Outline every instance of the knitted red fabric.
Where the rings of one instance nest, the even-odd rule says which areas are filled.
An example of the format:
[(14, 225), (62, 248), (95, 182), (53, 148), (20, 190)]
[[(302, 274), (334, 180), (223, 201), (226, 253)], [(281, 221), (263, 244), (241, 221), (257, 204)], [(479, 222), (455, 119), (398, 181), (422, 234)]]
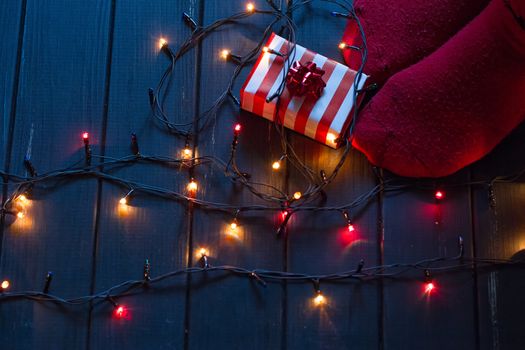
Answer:
[[(368, 50), (368, 58), (364, 72), (370, 76), (370, 82), (375, 82), (381, 85), (388, 77), (425, 57), (443, 44), (481, 11), (490, 0), (355, 0), (355, 7), (365, 32)], [(343, 38), (343, 42), (360, 47), (362, 43), (355, 20), (349, 20)], [(345, 49), (343, 53), (345, 61), (352, 69), (357, 70), (361, 63), (361, 53), (350, 49)]]
[[(418, 63), (394, 75), (362, 111), (357, 122), (353, 142), (356, 147), (364, 152), (371, 162), (401, 175), (415, 177), (437, 177), (450, 174), (477, 160), (487, 153), (503, 138), (525, 118), (525, 31), (502, 0), (492, 0), (486, 9), (444, 45), (432, 54)], [(524, 11), (523, 6), (516, 6), (516, 11)], [(524, 17), (523, 12), (516, 15)]]

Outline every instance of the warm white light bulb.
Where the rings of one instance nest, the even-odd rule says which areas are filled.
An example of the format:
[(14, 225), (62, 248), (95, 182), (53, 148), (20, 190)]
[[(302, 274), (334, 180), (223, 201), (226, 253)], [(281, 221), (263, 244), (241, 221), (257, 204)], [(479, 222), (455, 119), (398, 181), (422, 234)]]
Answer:
[(160, 38), (158, 43), (159, 47), (159, 49), (161, 49), (166, 45), (168, 44), (167, 40), (164, 38)]
[(227, 60), (229, 58), (230, 54), (230, 50), (224, 49), (223, 49), (220, 54), (221, 58), (225, 60)]
[(280, 165), (280, 161), (275, 161), (274, 163), (273, 161), (272, 167), (275, 171), (276, 170), (280, 169), (281, 163)]
[(10, 284), (11, 283), (7, 280), (5, 280), (0, 284), (0, 288), (4, 290), (9, 288)]
[(199, 259), (204, 257), (205, 256), (209, 256), (209, 253), (207, 249), (203, 247), (198, 249), (197, 250), (196, 255)]
[(183, 149), (182, 153), (182, 157), (185, 159), (190, 159), (192, 156), (192, 150), (188, 147), (187, 147)]
[(320, 306), (326, 303), (326, 299), (322, 294), (320, 291), (315, 298), (314, 297), (313, 301), (316, 306)]
[(328, 142), (333, 143), (335, 144), (337, 139), (336, 135), (332, 133), (328, 132), (326, 138)]
[(191, 180), (189, 184), (187, 186), (188, 191), (193, 192), (197, 190), (198, 186), (196, 181), (195, 180)]
[(247, 13), (248, 12), (253, 12), (255, 9), (255, 5), (252, 3), (248, 3), (246, 6)]

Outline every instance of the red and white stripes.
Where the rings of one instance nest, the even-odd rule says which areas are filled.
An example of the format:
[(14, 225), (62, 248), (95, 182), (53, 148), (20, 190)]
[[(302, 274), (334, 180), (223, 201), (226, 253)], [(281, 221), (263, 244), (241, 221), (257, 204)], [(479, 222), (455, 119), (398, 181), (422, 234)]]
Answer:
[[(282, 80), (286, 77), (287, 71), (283, 57), (267, 52), (262, 53), (254, 66), (241, 90), (241, 108), (248, 111), (273, 121), (276, 118), (288, 128), (296, 131), (333, 148), (337, 148), (339, 136), (348, 126), (353, 108), (353, 85), (356, 72), (343, 65), (297, 45), (289, 62), (299, 61), (303, 64), (310, 61), (326, 72), (322, 77), (326, 85), (320, 98), (315, 101), (298, 96), (292, 97), (286, 88), (280, 97), (278, 112), (276, 112), (276, 99), (266, 103), (267, 98), (275, 94)], [(265, 46), (286, 55), (291, 48), (291, 44), (281, 37), (273, 33)], [(367, 76), (363, 74), (359, 83), (358, 89), (362, 88), (366, 82)]]

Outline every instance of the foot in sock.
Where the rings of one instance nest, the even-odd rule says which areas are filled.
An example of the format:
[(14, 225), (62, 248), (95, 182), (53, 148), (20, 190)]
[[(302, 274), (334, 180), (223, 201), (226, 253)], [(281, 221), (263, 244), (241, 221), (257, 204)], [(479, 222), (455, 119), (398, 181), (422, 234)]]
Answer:
[[(382, 85), (387, 78), (397, 72), (417, 62), (437, 49), (456, 33), (481, 11), (490, 0), (355, 0), (355, 8), (365, 32), (368, 50), (368, 58), (363, 72), (370, 76), (369, 81)], [(343, 42), (360, 47), (362, 43), (355, 19), (350, 19), (343, 37)], [(343, 53), (345, 61), (351, 68), (357, 70), (361, 63), (361, 53), (352, 49), (344, 49)]]
[(525, 118), (525, 29), (521, 27), (516, 17), (525, 17), (524, 6), (520, 5), (513, 6), (514, 13), (505, 5), (513, 0), (492, 0), (490, 4), (471, 22), (434, 53), (412, 66), (392, 76), (381, 90), (371, 100), (359, 115), (352, 144), (365, 153), (371, 162), (400, 175), (415, 177), (436, 177), (448, 175), (477, 160), (486, 154)]

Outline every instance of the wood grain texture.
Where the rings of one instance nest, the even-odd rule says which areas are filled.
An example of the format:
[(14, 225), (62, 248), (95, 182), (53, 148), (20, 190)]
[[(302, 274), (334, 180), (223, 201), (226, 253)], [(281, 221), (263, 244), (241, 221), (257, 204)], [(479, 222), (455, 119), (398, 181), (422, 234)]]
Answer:
[[(321, 289), (327, 300), (327, 304), (318, 308), (312, 303), (315, 292), (313, 284), (288, 284), (287, 305), (287, 348), (330, 349), (334, 348), (343, 349), (377, 348), (379, 341), (379, 322), (381, 315), (378, 300), (378, 287), (377, 283), (356, 284), (350, 283), (322, 284)], [(355, 269), (362, 258), (368, 266), (379, 264), (377, 240), (378, 230), (378, 202), (372, 201), (369, 205), (350, 212), (356, 228), (355, 232), (349, 233), (343, 214), (338, 212), (321, 213), (299, 213), (290, 220), (288, 234), (288, 271), (322, 274)], [(330, 12), (339, 9), (331, 4), (317, 2), (312, 5), (306, 6), (293, 15), (298, 26), (297, 43), (341, 63), (342, 59), (338, 46), (346, 21), (331, 16)], [(377, 183), (370, 166), (361, 153), (351, 151), (336, 180), (326, 187), (326, 206), (334, 206), (352, 202), (356, 197), (370, 191)], [(301, 159), (318, 174), (322, 170), (330, 173), (339, 160), (342, 150), (337, 151), (290, 131), (290, 138)], [(289, 193), (304, 191), (305, 182), (296, 169), (290, 168)]]
[[(124, 2), (118, 1), (116, 6), (106, 140), (106, 156), (121, 157), (131, 154), (131, 133), (136, 133), (141, 154), (146, 155), (178, 158), (184, 141), (168, 133), (153, 117), (149, 106), (148, 87), (155, 87), (163, 71), (169, 64), (169, 59), (159, 50), (158, 41), (162, 36), (175, 51), (190, 32), (181, 19), (182, 11), (197, 15), (198, 8), (194, 1), (142, 1)], [(102, 187), (96, 258), (95, 290), (100, 291), (125, 280), (142, 278), (143, 268), (146, 258), (150, 260), (152, 277), (185, 267), (186, 263), (187, 219), (187, 204), (152, 197), (139, 193), (130, 197), (129, 205), (121, 205), (118, 200), (130, 190), (104, 183)], [(182, 348), (184, 341), (185, 276), (148, 287), (145, 293), (116, 301), (130, 309), (130, 317), (120, 320), (111, 317), (112, 306), (106, 303), (93, 309), (90, 338), (91, 348), (120, 348), (124, 347), (140, 349)], [(193, 119), (195, 58), (191, 53), (178, 62), (174, 71), (173, 85), (165, 105), (171, 121), (178, 123)], [(115, 175), (141, 183), (160, 187), (184, 193), (188, 175), (187, 169), (175, 166), (164, 166), (142, 163), (114, 171)]]
[[(436, 288), (429, 296), (424, 293), (425, 278), (423, 273), (410, 275), (407, 280), (385, 280), (384, 296), (385, 312), (385, 349), (412, 348), (440, 349), (445, 347), (460, 348), (476, 348), (476, 333), (474, 285), (471, 271), (460, 272), (460, 273), (432, 276)], [(468, 187), (462, 187), (445, 190), (445, 198), (438, 202), (434, 198), (434, 190), (431, 183), (429, 189), (411, 190), (386, 196), (384, 203), (385, 222), (384, 259), (385, 264), (401, 262), (413, 262), (432, 257), (453, 257), (459, 254), (458, 236), (462, 236), (465, 243), (465, 256), (471, 256), (473, 252), (469, 248), (472, 241), (471, 218)], [(460, 183), (468, 180), (468, 173), (464, 171), (452, 177), (441, 180), (445, 183)]]
[[(493, 203), (489, 198), (490, 190), (486, 187), (473, 189), (473, 207), (476, 238), (476, 253), (477, 257), (511, 259), (523, 259), (525, 247), (525, 219), (523, 212), (525, 205), (525, 180), (522, 176), (516, 183), (496, 184), (493, 189)], [(480, 271), (478, 279), (479, 321), (481, 344), (481, 349), (517, 349), (525, 346), (525, 336), (522, 330), (524, 320), (525, 298), (522, 292), (524, 287), (525, 273), (522, 269), (503, 269), (492, 271)], [(473, 167), (473, 179), (489, 179), (497, 175), (514, 173), (525, 167), (525, 161), (522, 156), (525, 145), (525, 124), (523, 124), (506, 139), (488, 156)]]
[[(189, 329), (189, 349), (215, 348), (236, 349), (275, 349), (280, 347), (282, 332), (282, 290), (280, 284), (270, 283), (266, 289), (253, 280), (240, 279), (231, 276), (222, 278), (215, 274), (194, 276), (191, 281), (191, 293)], [(282, 270), (283, 266), (283, 242), (275, 237), (274, 233), (277, 214), (269, 212), (251, 213), (242, 213), (238, 216), (239, 228), (234, 236), (230, 235), (229, 225), (235, 216), (235, 212), (218, 214), (195, 209), (192, 237), (192, 253), (200, 247), (206, 247), (210, 250), (211, 264)], [(213, 155), (227, 161), (230, 154), (234, 124), (240, 122), (243, 127), (239, 140), (237, 162), (242, 171), (250, 173), (253, 181), (273, 184), (280, 189), (284, 183), (282, 174), (272, 172), (271, 161), (276, 156), (278, 139), (269, 122), (260, 117), (239, 111), (230, 100), (219, 113), (209, 128), (200, 133), (197, 148), (198, 155)], [(199, 107), (202, 114), (224, 90), (235, 67), (234, 63), (226, 62), (219, 57), (220, 50), (228, 48), (235, 54), (244, 55), (256, 46), (266, 25), (271, 21), (270, 16), (258, 15), (253, 16), (239, 24), (229, 25), (214, 33), (202, 42), (201, 82)], [(253, 195), (239, 184), (232, 183), (223, 176), (222, 169), (196, 168), (196, 176), (202, 185), (197, 197), (218, 202), (242, 205), (267, 204)], [(245, 10), (245, 3), (238, 1), (204, 2), (204, 24)], [(251, 68), (247, 67), (238, 78), (233, 92), (239, 97), (239, 91)], [(198, 260), (193, 256), (193, 265), (199, 264)]]
[(18, 69), (17, 61), (20, 62), (21, 57), (18, 56), (18, 48), (20, 29), (20, 21), (23, 20), (22, 15), (24, 15), (22, 7), (23, 2), (13, 1), (3, 1), (0, 5), (0, 62), (3, 62), (0, 66), (0, 96), (2, 103), (2, 108), (0, 114), (0, 167), (5, 168), (4, 162), (8, 148), (9, 136), (9, 126), (13, 105), (13, 90), (18, 74)]
[[(27, 8), (16, 115), (13, 140), (11, 171), (24, 176), (23, 157), (29, 151), (39, 173), (69, 165), (83, 159), (81, 131), (91, 130), (94, 152), (99, 152), (100, 130), (102, 122), (109, 8), (107, 1), (57, 1), (52, 2), (28, 1)], [(1, 272), (12, 280), (14, 290), (42, 290), (46, 273), (53, 270), (54, 278), (49, 292), (68, 297), (89, 294), (92, 238), (96, 195), (96, 181), (87, 179), (59, 184), (48, 190), (35, 190), (26, 217), (8, 224), (4, 232)], [(85, 344), (87, 329), (87, 307), (69, 310), (49, 304), (19, 302), (3, 304), (0, 315), (2, 327), (2, 343), (17, 349), (31, 349), (43, 346), (56, 349), (83, 348)]]

